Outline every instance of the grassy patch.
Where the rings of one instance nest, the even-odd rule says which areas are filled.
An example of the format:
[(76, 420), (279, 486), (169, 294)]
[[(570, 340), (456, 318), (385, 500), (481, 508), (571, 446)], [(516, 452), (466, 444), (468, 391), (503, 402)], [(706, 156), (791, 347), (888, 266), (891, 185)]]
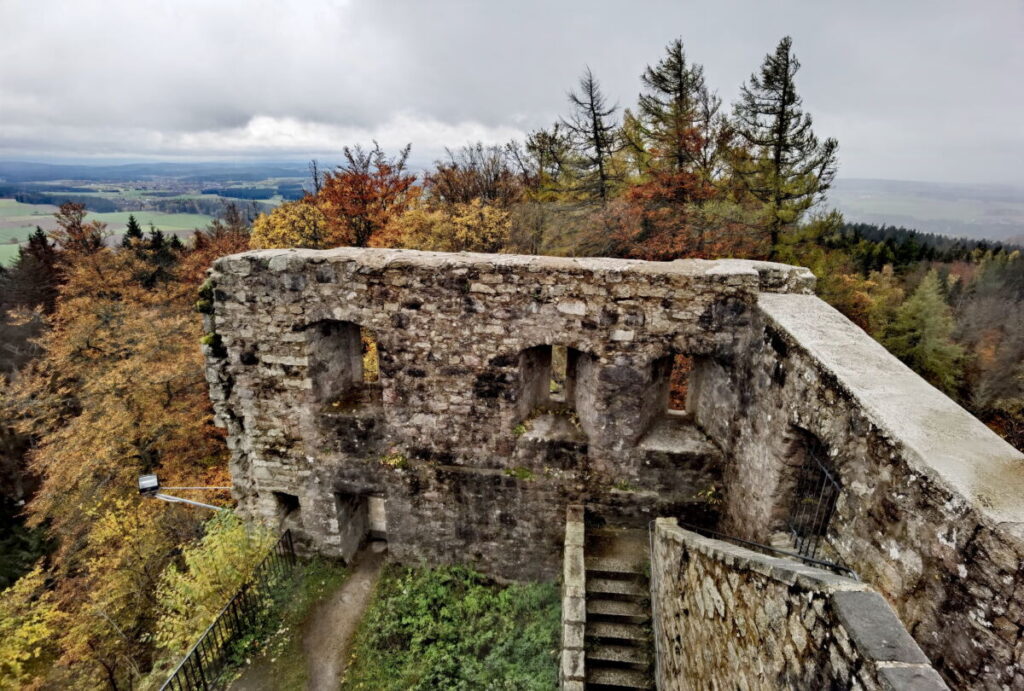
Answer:
[(549, 691), (557, 686), (560, 609), (557, 585), (539, 584), (500, 586), (463, 566), (431, 569), (390, 566), (385, 569), (371, 603), (356, 634), (351, 659), (342, 684), (343, 691), (365, 690), (370, 691), (512, 689), (519, 691)]

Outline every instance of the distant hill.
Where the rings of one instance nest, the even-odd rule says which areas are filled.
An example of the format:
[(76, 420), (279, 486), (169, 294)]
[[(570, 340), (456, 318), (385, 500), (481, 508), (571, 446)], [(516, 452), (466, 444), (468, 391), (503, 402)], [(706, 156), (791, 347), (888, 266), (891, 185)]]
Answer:
[(829, 202), (843, 213), (847, 221), (899, 226), (947, 236), (1024, 243), (1024, 186), (940, 183), (870, 179), (837, 179), (829, 195)]
[(305, 163), (285, 162), (206, 162), (184, 163), (163, 162), (108, 165), (78, 164), (59, 164), (13, 161), (0, 161), (0, 182), (15, 183), (52, 181), (56, 180), (111, 181), (119, 182), (160, 178), (170, 178), (203, 181), (230, 180), (260, 180), (277, 177), (305, 177), (308, 173)]

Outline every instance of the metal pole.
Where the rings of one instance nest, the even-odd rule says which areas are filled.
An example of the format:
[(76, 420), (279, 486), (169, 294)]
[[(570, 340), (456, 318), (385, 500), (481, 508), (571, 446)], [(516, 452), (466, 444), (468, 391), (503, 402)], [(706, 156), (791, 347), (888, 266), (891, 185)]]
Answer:
[(228, 510), (225, 508), (199, 502), (193, 500), (166, 495), (162, 493), (155, 493), (153, 497), (172, 503), (182, 503), (202, 508), (218, 511)]

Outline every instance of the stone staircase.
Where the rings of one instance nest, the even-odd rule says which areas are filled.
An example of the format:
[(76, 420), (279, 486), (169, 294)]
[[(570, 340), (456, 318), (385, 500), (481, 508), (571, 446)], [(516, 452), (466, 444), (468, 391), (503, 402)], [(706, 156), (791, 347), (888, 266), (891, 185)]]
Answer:
[(586, 623), (585, 630), (586, 689), (597, 691), (610, 691), (626, 689), (653, 689), (648, 568), (648, 539), (645, 531), (606, 528), (587, 531), (585, 554)]

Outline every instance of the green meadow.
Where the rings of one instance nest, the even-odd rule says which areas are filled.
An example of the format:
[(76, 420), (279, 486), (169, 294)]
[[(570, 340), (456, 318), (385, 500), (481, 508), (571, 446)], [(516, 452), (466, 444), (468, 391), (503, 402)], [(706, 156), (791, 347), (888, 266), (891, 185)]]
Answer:
[[(38, 225), (49, 232), (57, 226), (53, 218), (56, 207), (49, 205), (26, 204), (10, 199), (0, 199), (0, 264), (9, 264), (17, 255), (18, 244), (25, 241)], [(166, 232), (175, 232), (184, 238), (191, 230), (205, 227), (213, 220), (212, 216), (200, 214), (176, 214), (153, 211), (89, 213), (85, 220), (97, 220), (107, 224), (107, 231), (116, 236), (125, 230), (129, 216), (133, 215), (146, 232), (151, 226)]]

